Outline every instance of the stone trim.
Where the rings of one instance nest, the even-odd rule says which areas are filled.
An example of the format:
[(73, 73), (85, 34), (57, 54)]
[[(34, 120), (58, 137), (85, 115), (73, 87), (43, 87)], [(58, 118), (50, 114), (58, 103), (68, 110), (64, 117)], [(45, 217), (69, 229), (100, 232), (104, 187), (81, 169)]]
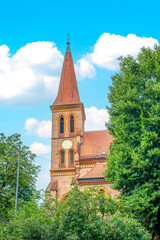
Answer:
[(68, 109), (73, 110), (74, 109), (75, 110), (79, 109), (78, 110), (83, 108), (83, 106), (84, 108), (83, 103), (74, 103), (70, 104), (65, 104), (51, 105), (50, 107), (52, 111), (52, 112), (63, 111), (68, 111)]
[(85, 163), (81, 164), (81, 162), (79, 166), (81, 168), (90, 168), (94, 167), (96, 163)]
[(95, 185), (93, 186), (100, 185), (108, 184), (111, 183), (107, 181), (103, 179), (104, 180), (88, 180), (90, 179), (83, 181), (78, 181), (78, 185), (80, 186), (89, 185)]
[[(91, 160), (85, 159), (82, 161), (81, 159), (79, 162), (80, 168), (90, 168), (94, 167), (97, 162), (98, 161), (94, 158), (93, 160), (89, 159)], [(97, 160), (100, 162), (98, 163), (105, 162), (105, 160), (101, 160), (103, 159), (99, 160), (101, 159)]]
[(76, 172), (75, 168), (66, 168), (62, 169), (50, 169), (50, 175), (53, 176), (60, 176), (71, 175), (75, 175), (75, 171)]

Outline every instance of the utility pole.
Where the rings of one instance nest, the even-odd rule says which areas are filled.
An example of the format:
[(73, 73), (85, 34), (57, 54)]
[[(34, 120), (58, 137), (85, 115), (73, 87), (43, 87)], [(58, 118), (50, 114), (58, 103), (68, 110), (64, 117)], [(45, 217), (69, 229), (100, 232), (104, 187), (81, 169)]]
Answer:
[(17, 209), (18, 196), (18, 192), (19, 180), (19, 176), (20, 162), (20, 158), (21, 150), (21, 146), (19, 146), (19, 152), (18, 150), (19, 153), (18, 158), (18, 162), (17, 175), (17, 179), (16, 190), (16, 194), (15, 207), (15, 213)]

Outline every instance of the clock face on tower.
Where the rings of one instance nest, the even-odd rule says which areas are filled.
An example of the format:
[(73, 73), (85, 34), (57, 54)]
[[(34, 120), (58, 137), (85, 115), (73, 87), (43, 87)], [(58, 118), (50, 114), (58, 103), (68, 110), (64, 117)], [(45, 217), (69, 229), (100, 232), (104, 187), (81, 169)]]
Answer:
[(70, 140), (66, 140), (62, 142), (62, 147), (66, 150), (70, 149), (72, 146), (72, 142)]

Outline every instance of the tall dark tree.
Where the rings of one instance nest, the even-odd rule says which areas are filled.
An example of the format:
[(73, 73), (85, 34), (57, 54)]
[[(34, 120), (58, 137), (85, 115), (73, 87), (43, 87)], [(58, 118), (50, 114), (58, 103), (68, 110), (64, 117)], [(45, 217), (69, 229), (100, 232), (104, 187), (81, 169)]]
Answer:
[(110, 120), (107, 127), (115, 139), (112, 144), (106, 171), (106, 178), (114, 183), (114, 188), (120, 190), (122, 195), (128, 198), (128, 200), (132, 205), (133, 211), (150, 230), (152, 233), (153, 238), (159, 236), (160, 238), (160, 47), (155, 46), (153, 50), (147, 48), (143, 48), (136, 59), (130, 56), (120, 58), (120, 72), (116, 74), (112, 77), (112, 86), (110, 87), (109, 100), (111, 105), (107, 108), (110, 115)]
[(22, 200), (27, 201), (32, 200), (36, 193), (37, 193), (35, 185), (37, 175), (39, 171), (39, 167), (34, 164), (35, 155), (31, 153), (28, 147), (24, 146), (20, 139), (20, 134), (14, 134), (8, 137), (6, 137), (2, 132), (0, 135), (0, 208), (1, 218), (7, 218), (7, 214), (9, 209), (15, 204), (16, 186), (17, 174), (18, 158), (19, 150), (19, 146), (21, 146), (21, 150), (19, 178), (19, 187), (18, 198), (20, 202)]

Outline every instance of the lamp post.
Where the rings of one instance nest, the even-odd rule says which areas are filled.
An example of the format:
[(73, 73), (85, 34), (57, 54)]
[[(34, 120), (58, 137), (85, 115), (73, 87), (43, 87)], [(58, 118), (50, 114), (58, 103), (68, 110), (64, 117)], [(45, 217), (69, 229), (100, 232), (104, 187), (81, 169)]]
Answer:
[(16, 191), (16, 195), (15, 206), (15, 213), (17, 209), (18, 196), (18, 192), (19, 182), (19, 176), (20, 162), (21, 146), (20, 145), (19, 148), (19, 152), (18, 150), (19, 153), (18, 158), (18, 162), (17, 175)]

